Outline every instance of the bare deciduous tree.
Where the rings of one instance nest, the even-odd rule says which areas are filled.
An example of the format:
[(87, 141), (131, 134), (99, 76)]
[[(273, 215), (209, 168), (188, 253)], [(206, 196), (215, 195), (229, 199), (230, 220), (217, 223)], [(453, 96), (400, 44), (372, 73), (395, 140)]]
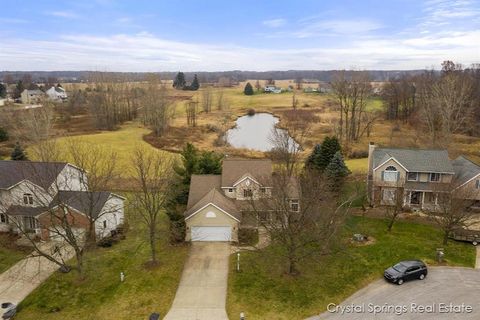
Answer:
[(192, 127), (196, 127), (197, 121), (197, 108), (198, 102), (194, 101), (190, 101), (185, 104), (186, 113), (187, 117), (187, 125)]
[(150, 75), (145, 93), (142, 98), (143, 110), (143, 123), (153, 130), (156, 136), (160, 136), (166, 132), (169, 127), (171, 122), (175, 115), (175, 105), (169, 98), (166, 84), (161, 82), (159, 78), (154, 75)]
[(435, 189), (434, 192), (437, 198), (436, 203), (432, 208), (427, 208), (426, 212), (430, 218), (438, 225), (443, 232), (443, 243), (445, 246), (448, 242), (449, 233), (458, 228), (467, 227), (472, 223), (472, 218), (477, 214), (470, 208), (476, 203), (476, 199), (480, 196), (480, 191), (463, 187), (459, 187), (455, 182), (444, 184), (438, 184)]
[(338, 103), (340, 116), (339, 125), (339, 139), (344, 142), (347, 150), (351, 143), (358, 140), (363, 132), (363, 123), (365, 110), (368, 99), (371, 93), (371, 88), (369, 76), (367, 72), (353, 71), (347, 71), (343, 70), (335, 74), (332, 83), (333, 91)]
[(133, 204), (139, 217), (147, 228), (151, 255), (151, 264), (155, 265), (158, 264), (156, 244), (158, 237), (158, 225), (160, 221), (160, 215), (164, 212), (171, 190), (173, 176), (172, 163), (171, 159), (160, 153), (145, 148), (139, 147), (134, 152), (132, 158), (132, 168), (134, 172), (133, 178), (138, 185), (139, 190), (133, 194), (134, 203)]
[(201, 102), (202, 108), (205, 113), (209, 113), (211, 111), (213, 102), (213, 95), (211, 87), (207, 87), (202, 90), (202, 100)]

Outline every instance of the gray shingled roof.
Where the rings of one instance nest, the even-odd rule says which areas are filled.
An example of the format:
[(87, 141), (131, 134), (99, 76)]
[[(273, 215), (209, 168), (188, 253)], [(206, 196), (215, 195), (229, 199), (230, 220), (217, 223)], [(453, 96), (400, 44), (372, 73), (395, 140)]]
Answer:
[(58, 175), (68, 163), (52, 162), (17, 161), (4, 160), (0, 160), (0, 189), (7, 189), (26, 179), (44, 188), (48, 188), (55, 180)]
[(222, 168), (222, 172), (221, 187), (231, 187), (240, 178), (247, 173), (251, 173), (255, 179), (260, 180), (266, 178), (270, 178), (272, 173), (272, 164), (271, 160), (263, 159), (237, 159), (233, 158), (229, 159), (228, 158), (223, 160)]
[(42, 213), (47, 211), (49, 209), (46, 207), (29, 207), (25, 206), (11, 205), (6, 211), (5, 213), (10, 216), (30, 216), (34, 217)]
[(101, 212), (105, 204), (112, 194), (109, 192), (102, 192), (80, 191), (59, 191), (55, 197), (50, 204), (50, 209), (58, 205), (66, 205), (80, 212), (90, 216), (94, 218), (97, 218)]
[(452, 165), (454, 169), (455, 173), (455, 183), (462, 184), (480, 174), (480, 166), (474, 163), (468, 159), (460, 155), (458, 158), (452, 161)]
[(454, 174), (454, 169), (448, 156), (448, 152), (445, 150), (432, 150), (410, 149), (380, 148), (376, 148), (373, 152), (373, 167), (375, 168), (387, 160), (392, 157), (398, 161), (402, 165), (410, 172), (427, 172), (450, 173)]

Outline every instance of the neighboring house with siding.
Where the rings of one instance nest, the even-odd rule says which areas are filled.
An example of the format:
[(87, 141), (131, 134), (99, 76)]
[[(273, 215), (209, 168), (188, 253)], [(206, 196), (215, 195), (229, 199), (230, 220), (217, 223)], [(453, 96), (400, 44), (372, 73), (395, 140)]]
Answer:
[(403, 197), (403, 207), (415, 210), (429, 209), (430, 210), (438, 208), (438, 200), (441, 193), (448, 192), (461, 189), (465, 191), (456, 194), (463, 194), (475, 202), (474, 206), (480, 206), (480, 166), (462, 156), (454, 160), (450, 160), (446, 150), (401, 149), (393, 148), (380, 148), (370, 142), (369, 149), (367, 187), (367, 195), (371, 205), (395, 205), (398, 196)]
[(25, 104), (35, 104), (40, 102), (41, 100), (45, 95), (45, 93), (38, 89), (32, 90), (25, 89), (21, 94), (21, 102)]
[(76, 234), (83, 236), (91, 224), (95, 224), (95, 232), (98, 239), (109, 235), (123, 223), (124, 215), (124, 198), (109, 192), (96, 192), (88, 191), (88, 183), (85, 171), (69, 163), (57, 162), (11, 161), (0, 161), (0, 232), (7, 232), (22, 233), (26, 231), (42, 240), (57, 239), (64, 230), (61, 225), (60, 218), (65, 217)]
[[(243, 227), (256, 227), (255, 220), (249, 219), (249, 212), (251, 212), (251, 202), (270, 196), (272, 191), (271, 179), (272, 175), (272, 164), (270, 160), (260, 160), (227, 158), (222, 161), (222, 175), (192, 175), (187, 206), (185, 214), (186, 229), (186, 241), (238, 241), (238, 230)], [(298, 205), (298, 194), (292, 191), (291, 207), (293, 211)]]
[(64, 88), (60, 86), (56, 85), (58, 86), (53, 86), (47, 90), (45, 92), (49, 99), (55, 101), (63, 101), (67, 100), (68, 97), (66, 92)]

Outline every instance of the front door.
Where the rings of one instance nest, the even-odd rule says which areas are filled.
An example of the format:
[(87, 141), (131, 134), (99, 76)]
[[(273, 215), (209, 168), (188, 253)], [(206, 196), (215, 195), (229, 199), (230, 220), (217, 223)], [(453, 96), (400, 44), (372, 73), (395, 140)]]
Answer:
[(414, 191), (412, 191), (411, 194), (410, 204), (415, 205), (420, 205), (422, 196), (422, 192)]

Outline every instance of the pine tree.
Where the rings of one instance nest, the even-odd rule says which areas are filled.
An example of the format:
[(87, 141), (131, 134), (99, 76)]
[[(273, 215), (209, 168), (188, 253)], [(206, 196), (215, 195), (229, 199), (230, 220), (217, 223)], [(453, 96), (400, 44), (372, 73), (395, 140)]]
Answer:
[(336, 192), (340, 191), (343, 185), (346, 176), (347, 176), (351, 173), (345, 163), (342, 155), (340, 151), (337, 151), (333, 157), (331, 161), (325, 169), (325, 175), (329, 181), (330, 187), (332, 191)]
[(198, 78), (196, 73), (194, 76), (194, 78), (190, 86), (190, 90), (191, 90), (195, 91), (199, 89), (200, 85), (199, 84)]
[(28, 160), (28, 158), (24, 150), (18, 141), (15, 145), (14, 149), (11, 154), (11, 160), (19, 161), (23, 161)]
[(7, 94), (7, 89), (6, 85), (5, 85), (2, 83), (0, 83), (0, 98), (5, 98)]
[(0, 142), (3, 142), (8, 140), (9, 138), (8, 133), (4, 128), (0, 127)]
[(173, 83), (173, 87), (176, 89), (182, 90), (186, 86), (186, 82), (184, 73), (182, 72), (178, 72), (175, 78)]
[(246, 85), (245, 84), (244, 93), (246, 95), (254, 95), (254, 91), (252, 86), (248, 81)]
[(307, 159), (306, 164), (307, 168), (312, 169), (318, 170), (322, 173), (329, 164), (334, 156), (336, 152), (341, 151), (341, 146), (336, 137), (332, 137), (326, 136), (322, 143), (323, 144), (317, 144)]

